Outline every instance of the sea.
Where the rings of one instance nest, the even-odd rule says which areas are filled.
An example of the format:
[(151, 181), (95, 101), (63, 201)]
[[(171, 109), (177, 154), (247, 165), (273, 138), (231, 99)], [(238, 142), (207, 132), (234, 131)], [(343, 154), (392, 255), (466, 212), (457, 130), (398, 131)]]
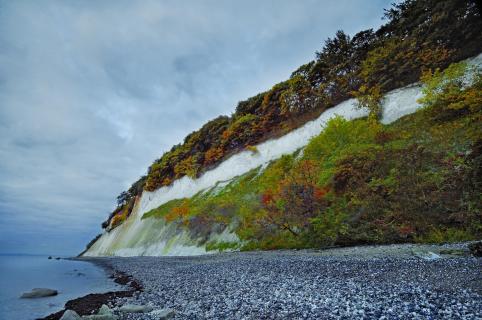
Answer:
[[(65, 303), (69, 300), (83, 296), (90, 293), (99, 293), (121, 289), (108, 275), (103, 269), (89, 262), (61, 259), (48, 259), (48, 256), (17, 255), (0, 255), (0, 320), (25, 320), (41, 318), (63, 309)], [(46, 288), (55, 289), (60, 293), (56, 296), (32, 299), (19, 299), (22, 293), (30, 291), (34, 288)]]

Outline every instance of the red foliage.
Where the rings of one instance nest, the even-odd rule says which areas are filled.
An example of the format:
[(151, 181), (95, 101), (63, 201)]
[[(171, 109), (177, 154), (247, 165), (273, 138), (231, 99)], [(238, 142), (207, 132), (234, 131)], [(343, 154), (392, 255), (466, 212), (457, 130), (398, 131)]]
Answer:
[(399, 232), (402, 236), (406, 237), (415, 233), (415, 230), (412, 226), (406, 225), (399, 227)]
[(262, 204), (266, 206), (270, 205), (273, 201), (273, 193), (272, 195), (271, 191), (267, 191), (266, 193), (262, 194), (261, 200)]
[(313, 193), (316, 200), (321, 200), (327, 194), (329, 190), (326, 188), (321, 188), (315, 187)]

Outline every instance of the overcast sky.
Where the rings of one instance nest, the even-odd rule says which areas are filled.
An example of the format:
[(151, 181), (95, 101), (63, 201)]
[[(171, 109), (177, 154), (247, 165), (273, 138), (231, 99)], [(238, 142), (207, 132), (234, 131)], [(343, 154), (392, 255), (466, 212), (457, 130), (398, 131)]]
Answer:
[(299, 66), (313, 59), (315, 51), (320, 49), (324, 40), (341, 28), (352, 35), (359, 30), (380, 26), (384, 7), (388, 7), (390, 0), (264, 1), (197, 1), (0, 1), (0, 253), (13, 252), (57, 254), (75, 254), (81, 251), (89, 240), (101, 231), (100, 224), (114, 207), (116, 196), (146, 171), (147, 167), (165, 151), (182, 140), (184, 136), (218, 115), (232, 113), (237, 103), (286, 79)]

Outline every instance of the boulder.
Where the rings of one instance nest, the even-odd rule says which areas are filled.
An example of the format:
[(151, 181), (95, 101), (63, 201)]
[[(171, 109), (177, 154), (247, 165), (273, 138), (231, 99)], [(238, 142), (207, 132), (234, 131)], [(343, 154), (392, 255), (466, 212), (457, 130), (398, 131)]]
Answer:
[(21, 298), (38, 298), (45, 297), (54, 296), (58, 294), (58, 291), (56, 290), (45, 288), (35, 288), (30, 292), (22, 293)]
[(163, 309), (155, 310), (149, 313), (151, 315), (155, 317), (160, 320), (164, 320), (169, 319), (175, 315), (175, 311), (174, 309), (166, 308), (167, 309)]
[(467, 252), (466, 250), (458, 249), (444, 249), (439, 251), (440, 254), (450, 255), (463, 256), (467, 254)]
[(103, 304), (99, 310), (97, 314), (100, 315), (112, 315), (113, 313), (113, 312), (107, 305)]
[(478, 241), (480, 242), (471, 243), (468, 247), (472, 255), (476, 256), (477, 257), (481, 257), (482, 255), (482, 241)]
[(437, 260), (441, 258), (441, 256), (430, 251), (426, 251), (412, 250), (412, 254), (417, 257), (424, 260), (429, 261)]
[(118, 318), (113, 312), (107, 305), (103, 304), (99, 310), (98, 311), (96, 315), (91, 315), (83, 316), (82, 319), (91, 320), (117, 320)]
[(125, 305), (120, 307), (119, 310), (120, 311), (126, 313), (147, 313), (152, 311), (153, 309), (153, 307), (152, 306), (136, 305), (131, 304), (127, 304)]
[(109, 315), (103, 315), (95, 314), (97, 315), (92, 315), (82, 316), (82, 318), (80, 319), (87, 320), (118, 320), (118, 318), (117, 316), (113, 314)]
[(66, 310), (63, 314), (60, 320), (81, 320), (81, 318), (75, 311), (71, 310)]

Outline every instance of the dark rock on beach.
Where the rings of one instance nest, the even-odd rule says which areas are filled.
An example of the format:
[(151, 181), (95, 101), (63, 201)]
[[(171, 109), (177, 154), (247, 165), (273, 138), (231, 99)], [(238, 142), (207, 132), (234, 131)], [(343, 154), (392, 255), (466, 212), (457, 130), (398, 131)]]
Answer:
[(86, 315), (91, 315), (98, 312), (103, 305), (106, 305), (120, 298), (132, 297), (138, 291), (142, 290), (142, 286), (135, 280), (131, 277), (122, 272), (113, 272), (109, 266), (102, 264), (102, 266), (112, 272), (112, 276), (115, 282), (120, 284), (127, 285), (126, 290), (111, 292), (91, 294), (75, 299), (69, 301), (65, 304), (64, 309), (41, 319), (46, 320), (59, 320), (67, 310), (76, 311), (74, 312), (81, 316)]
[(476, 256), (477, 257), (482, 257), (482, 241), (478, 241), (480, 242), (471, 243), (469, 246), (469, 249), (472, 255)]

